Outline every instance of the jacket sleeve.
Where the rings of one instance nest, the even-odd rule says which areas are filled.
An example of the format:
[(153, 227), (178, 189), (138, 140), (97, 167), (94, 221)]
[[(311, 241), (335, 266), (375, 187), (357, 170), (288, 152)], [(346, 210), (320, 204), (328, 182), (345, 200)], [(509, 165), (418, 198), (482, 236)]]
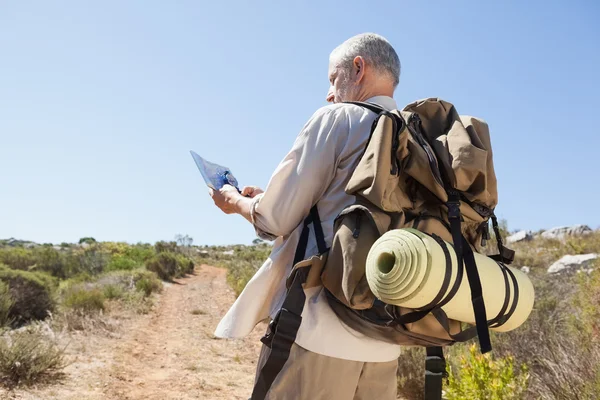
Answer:
[(340, 154), (347, 140), (349, 129), (348, 116), (342, 107), (333, 108), (329, 105), (317, 111), (305, 125), (297, 137), (292, 147), (273, 173), (264, 193), (255, 198), (251, 208), (251, 219), (259, 237), (270, 240), (289, 235), (303, 220), (325, 192), (334, 178)]

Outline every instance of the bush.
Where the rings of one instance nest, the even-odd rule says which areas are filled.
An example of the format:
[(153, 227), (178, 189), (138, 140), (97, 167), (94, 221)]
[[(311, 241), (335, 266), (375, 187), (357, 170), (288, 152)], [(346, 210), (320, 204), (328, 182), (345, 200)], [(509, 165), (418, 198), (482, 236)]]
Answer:
[(124, 291), (122, 287), (118, 285), (110, 284), (105, 286), (104, 285), (103, 291), (104, 297), (109, 300), (122, 298), (124, 294)]
[(145, 276), (139, 279), (135, 284), (136, 290), (140, 292), (144, 293), (145, 296), (149, 296), (153, 293), (162, 291), (162, 283), (157, 279), (155, 274), (151, 274), (150, 276)]
[(398, 360), (398, 394), (405, 398), (413, 400), (423, 399), (424, 393), (425, 371), (425, 349), (421, 347), (403, 347), (402, 352)]
[(35, 260), (35, 270), (47, 272), (51, 275), (61, 279), (63, 279), (67, 277), (66, 261), (64, 256), (59, 252), (53, 248), (44, 246), (34, 250)]
[(250, 247), (240, 246), (234, 249), (235, 253), (232, 256), (220, 254), (226, 248), (219, 248), (219, 252), (215, 252), (214, 258), (206, 262), (210, 262), (219, 267), (228, 269), (227, 281), (234, 290), (237, 297), (242, 292), (248, 282), (264, 262), (269, 256), (272, 249), (270, 245), (259, 245)]
[(178, 277), (182, 277), (186, 275), (187, 274), (191, 274), (194, 270), (194, 263), (192, 260), (185, 256), (181, 254), (177, 254), (176, 257), (177, 261), (178, 271), (177, 275)]
[(14, 303), (10, 311), (9, 316), (18, 325), (31, 320), (41, 320), (46, 318), (49, 312), (53, 311), (55, 307), (55, 303), (52, 295), (55, 287), (55, 283), (52, 277), (42, 273), (14, 270), (4, 267), (0, 264), (0, 280), (6, 283), (9, 287), (12, 298)]
[(114, 256), (107, 265), (106, 269), (107, 271), (124, 270), (132, 270), (136, 268), (142, 264), (137, 261), (126, 256)]
[(0, 328), (2, 328), (9, 324), (11, 320), (10, 315), (11, 309), (14, 303), (9, 287), (5, 282), (0, 281)]
[(146, 265), (147, 270), (151, 271), (157, 274), (158, 277), (163, 280), (168, 281), (173, 280), (171, 279), (177, 275), (178, 269), (177, 259), (173, 253), (167, 252), (161, 252), (147, 262)]
[(81, 287), (79, 288), (75, 288), (69, 291), (65, 297), (64, 301), (64, 305), (74, 310), (86, 313), (93, 313), (99, 311), (103, 311), (105, 307), (104, 305), (105, 297), (102, 291), (98, 289), (87, 290)]
[(99, 244), (95, 244), (85, 249), (79, 248), (75, 249), (67, 254), (65, 257), (66, 268), (65, 266), (67, 276), (72, 276), (80, 274), (98, 275), (104, 271), (110, 259), (110, 255), (105, 251), (101, 247)]
[(168, 281), (175, 277), (181, 277), (188, 273), (193, 272), (194, 264), (190, 259), (183, 255), (165, 251), (159, 253), (145, 264), (147, 269), (157, 274), (160, 279)]
[(22, 383), (28, 384), (36, 381), (41, 376), (57, 372), (62, 369), (67, 365), (64, 355), (64, 348), (60, 348), (56, 343), (41, 332), (34, 329), (28, 329), (21, 331), (15, 331), (11, 335), (0, 338), (0, 376), (7, 385), (12, 386)]
[(161, 253), (165, 252), (169, 253), (173, 253), (177, 252), (178, 247), (176, 242), (172, 241), (173, 242), (158, 241), (160, 242), (156, 242), (155, 247), (154, 245), (156, 253)]
[(589, 274), (579, 274), (578, 279), (578, 289), (574, 297), (574, 305), (578, 313), (572, 316), (572, 323), (576, 331), (586, 338), (584, 340), (590, 344), (596, 344), (600, 345), (600, 262), (595, 262), (596, 269)]
[(13, 269), (26, 270), (35, 264), (36, 260), (32, 250), (21, 248), (7, 248), (3, 249), (0, 249), (0, 264), (3, 264)]
[(449, 363), (447, 369), (449, 376), (446, 394), (448, 400), (480, 399), (493, 400), (504, 400), (521, 399), (527, 388), (529, 376), (527, 367), (522, 363), (519, 371), (515, 373), (513, 357), (509, 356), (493, 360), (489, 354), (483, 355), (478, 353), (476, 346), (472, 344), (469, 348), (468, 354), (460, 357), (460, 370), (456, 371)]

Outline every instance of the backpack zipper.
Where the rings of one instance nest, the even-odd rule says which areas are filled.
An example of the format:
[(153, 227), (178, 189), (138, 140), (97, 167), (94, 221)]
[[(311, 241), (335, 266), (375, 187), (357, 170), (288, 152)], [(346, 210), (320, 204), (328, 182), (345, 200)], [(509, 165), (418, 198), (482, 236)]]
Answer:
[(429, 163), (435, 179), (440, 186), (444, 187), (444, 185), (440, 173), (439, 169), (439, 165), (436, 157), (428, 142), (424, 138), (421, 131), (420, 122), (421, 122), (419, 116), (414, 112), (409, 119), (409, 126), (413, 135), (417, 141), (425, 151), (427, 155)]

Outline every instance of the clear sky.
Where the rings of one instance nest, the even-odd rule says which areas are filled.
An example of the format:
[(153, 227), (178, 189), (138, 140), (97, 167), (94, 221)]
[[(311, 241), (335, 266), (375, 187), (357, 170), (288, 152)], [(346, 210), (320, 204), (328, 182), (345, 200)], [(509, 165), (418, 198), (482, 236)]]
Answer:
[(441, 97), (455, 104), (460, 113), (483, 117), (490, 125), (500, 197), (497, 214), (508, 221), (510, 229), (536, 229), (581, 223), (600, 228), (600, 131), (598, 120), (600, 113), (600, 4), (595, 1), (459, 1), (455, 2), (361, 1), (54, 1), (0, 0), (0, 238), (14, 237), (42, 242), (76, 241), (83, 236), (131, 242), (169, 240), (179, 233), (192, 235), (196, 244), (250, 243), (255, 237), (252, 227), (240, 216), (222, 214), (213, 204), (190, 155), (191, 148), (211, 161), (229, 166), (242, 185), (266, 185), (273, 170), (291, 146), (300, 129), (315, 110), (326, 104), (328, 53), (349, 36), (364, 32), (380, 32), (395, 46), (402, 63), (401, 81), (395, 96), (400, 106), (423, 97)]

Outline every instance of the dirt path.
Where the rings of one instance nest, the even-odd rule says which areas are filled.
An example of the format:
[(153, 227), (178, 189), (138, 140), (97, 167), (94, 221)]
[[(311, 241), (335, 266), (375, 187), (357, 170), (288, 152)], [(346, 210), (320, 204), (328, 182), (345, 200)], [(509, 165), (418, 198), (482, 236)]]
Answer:
[(0, 391), (0, 398), (24, 399), (90, 399), (132, 400), (201, 399), (248, 399), (251, 391), (260, 344), (259, 339), (266, 327), (261, 323), (246, 340), (217, 340), (213, 335), (215, 327), (235, 298), (233, 292), (227, 285), (224, 270), (208, 266), (197, 267), (194, 275), (181, 279), (165, 288), (156, 309), (149, 314), (124, 323), (120, 330), (120, 338), (98, 338), (91, 336), (75, 341), (76, 361), (65, 370), (66, 374), (62, 383), (8, 393)]

